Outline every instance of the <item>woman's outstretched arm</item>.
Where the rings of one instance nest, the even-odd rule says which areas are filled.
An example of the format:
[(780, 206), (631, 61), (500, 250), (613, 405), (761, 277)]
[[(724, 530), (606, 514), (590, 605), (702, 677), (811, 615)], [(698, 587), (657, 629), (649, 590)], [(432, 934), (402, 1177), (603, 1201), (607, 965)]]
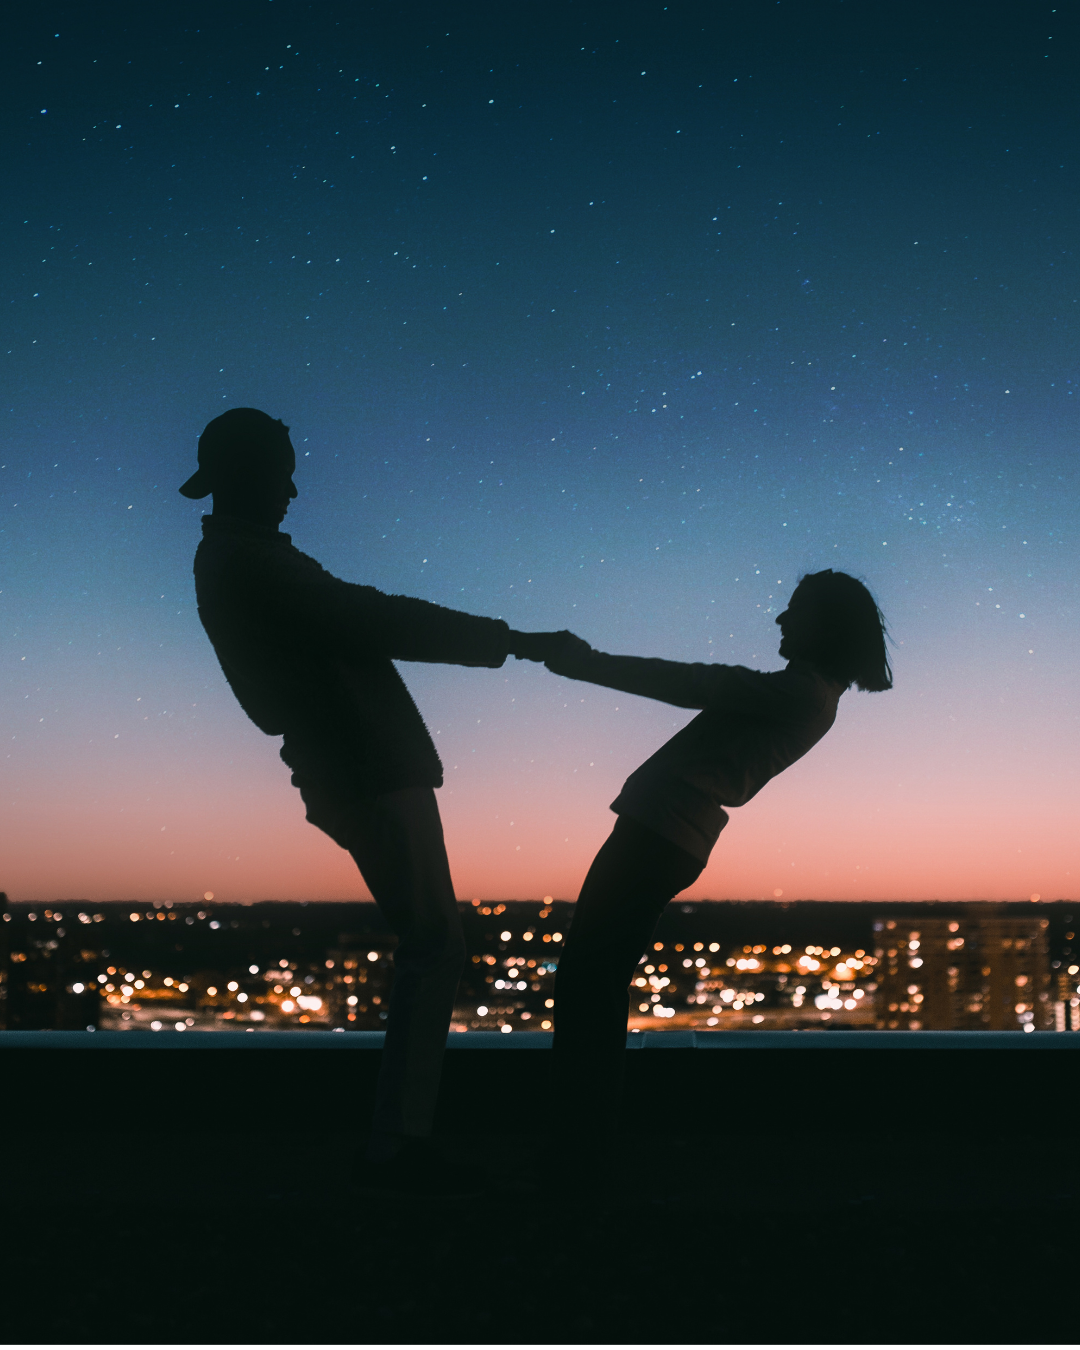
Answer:
[(584, 640), (569, 633), (555, 635), (559, 640), (545, 658), (545, 666), (554, 673), (691, 709), (702, 709), (720, 697), (732, 671), (732, 667), (703, 663), (683, 663), (654, 658), (612, 655), (593, 650)]

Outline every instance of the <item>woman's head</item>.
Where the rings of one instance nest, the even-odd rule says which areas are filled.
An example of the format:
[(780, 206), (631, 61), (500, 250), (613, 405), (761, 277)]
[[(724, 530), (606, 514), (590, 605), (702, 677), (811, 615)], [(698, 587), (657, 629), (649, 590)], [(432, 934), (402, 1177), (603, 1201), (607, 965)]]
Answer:
[(792, 595), (787, 608), (776, 620), (781, 629), (780, 655), (786, 658), (807, 660), (846, 687), (852, 684), (865, 691), (882, 691), (892, 688), (892, 674), (886, 649), (884, 619), (868, 589), (859, 581), (844, 573), (826, 570), (802, 577)]

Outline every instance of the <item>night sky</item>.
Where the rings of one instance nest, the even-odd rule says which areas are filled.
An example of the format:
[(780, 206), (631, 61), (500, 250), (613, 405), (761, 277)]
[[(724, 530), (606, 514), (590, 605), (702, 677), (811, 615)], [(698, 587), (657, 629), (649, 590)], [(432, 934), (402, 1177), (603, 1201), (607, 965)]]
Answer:
[[(196, 616), (191, 566), (205, 504), (179, 497), (204, 423), (230, 406), (258, 406), (292, 427), (299, 493), (284, 528), (336, 575), (535, 629), (571, 628), (603, 650), (779, 669), (773, 621), (802, 572), (833, 566), (866, 579), (894, 635), (895, 691), (844, 696), (834, 731), (733, 819), (691, 896), (800, 898), (1056, 897), (1077, 895), (1078, 339), (1078, 7), (821, 3), (364, 5), (273, 1), (26, 6), (5, 24), (3, 69), (0, 555), (3, 850), (0, 884), (14, 898), (351, 898), (365, 893), (349, 856), (308, 824), (272, 740), (248, 722), (230, 694)], [(625, 776), (692, 714), (558, 678), (513, 659), (501, 671), (402, 665), (447, 767), (440, 799), (459, 896), (571, 897), (614, 818), (607, 809)]]

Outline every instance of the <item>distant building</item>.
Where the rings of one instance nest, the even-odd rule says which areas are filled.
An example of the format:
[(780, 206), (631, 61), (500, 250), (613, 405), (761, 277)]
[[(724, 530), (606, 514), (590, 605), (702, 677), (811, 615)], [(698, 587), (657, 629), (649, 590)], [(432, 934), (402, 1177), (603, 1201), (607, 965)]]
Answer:
[(1078, 968), (1074, 963), (1066, 970), (1058, 970), (1054, 976), (1054, 1000), (1053, 1005), (1054, 1029), (1060, 1031), (1080, 1031), (1080, 989), (1077, 984)]
[[(97, 1029), (100, 1003), (94, 972), (98, 952), (89, 948), (85, 925), (92, 923), (89, 915), (77, 912), (65, 903), (63, 909), (44, 908), (30, 912), (25, 930), (12, 941), (8, 923), (4, 921), (7, 973), (4, 991), (4, 1017), (7, 1030), (76, 1030)], [(5, 906), (4, 919), (9, 917)]]
[(452, 1031), (489, 1030), (510, 1031), (551, 1030), (553, 1025), (554, 981), (559, 958), (573, 914), (573, 905), (547, 897), (537, 902), (490, 903), (477, 900), (460, 906), (468, 954), (451, 1025)]
[(9, 925), (11, 921), (11, 915), (8, 911), (8, 898), (6, 892), (0, 892), (0, 1030), (7, 1029), (7, 1011), (9, 956)]
[(641, 960), (632, 982), (629, 1025), (631, 1031), (670, 1029), (752, 1029), (787, 1030), (825, 1027), (855, 1029), (874, 1025), (875, 960), (862, 946), (846, 952), (840, 945), (807, 944), (801, 952), (791, 944), (737, 944), (699, 941), (653, 942)]
[(937, 1030), (1054, 1030), (1056, 1020), (1050, 992), (1050, 967), (1046, 918), (1002, 915), (999, 908), (971, 905), (951, 916), (879, 917), (873, 923), (877, 959), (876, 1024), (881, 1029)]
[(385, 1030), (393, 972), (392, 954), (397, 940), (383, 936), (376, 938), (344, 933), (338, 940), (338, 945), (327, 953), (325, 984), (328, 1022), (332, 1027), (350, 1030)]

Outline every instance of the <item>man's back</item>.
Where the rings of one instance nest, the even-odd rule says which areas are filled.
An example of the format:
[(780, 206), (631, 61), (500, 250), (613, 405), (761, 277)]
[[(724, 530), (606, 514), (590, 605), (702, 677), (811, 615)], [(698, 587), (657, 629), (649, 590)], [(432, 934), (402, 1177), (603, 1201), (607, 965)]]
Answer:
[(322, 765), (337, 778), (344, 772), (359, 795), (442, 783), (441, 764), (415, 705), (393, 663), (392, 658), (498, 666), (506, 659), (509, 629), (503, 621), (466, 615), (420, 600), (386, 595), (374, 588), (343, 582), (293, 546), (289, 535), (241, 520), (213, 515), (204, 518), (204, 538), (195, 555), (195, 578), (200, 617), (234, 693), (252, 720), (268, 735), (284, 734), (283, 758), (295, 769), (301, 760), (308, 771)]

